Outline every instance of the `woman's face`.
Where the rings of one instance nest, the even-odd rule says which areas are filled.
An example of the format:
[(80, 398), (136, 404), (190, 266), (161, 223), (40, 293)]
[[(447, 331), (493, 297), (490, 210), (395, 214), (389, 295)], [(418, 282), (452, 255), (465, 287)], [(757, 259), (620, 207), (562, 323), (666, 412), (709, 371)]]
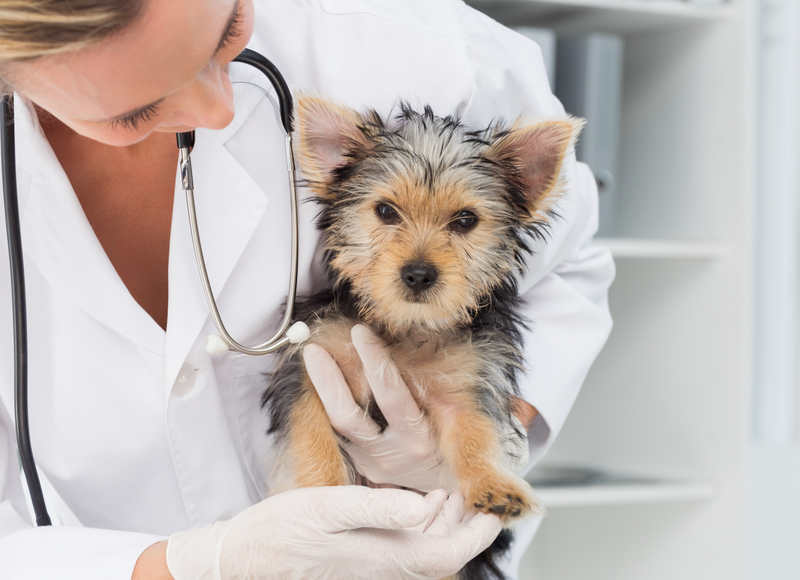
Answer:
[(16, 65), (9, 71), (16, 90), (80, 134), (106, 144), (124, 146), (141, 141), (153, 131), (180, 132), (200, 127), (219, 129), (229, 125), (234, 115), (231, 83), (228, 74), (228, 64), (246, 45), (252, 33), (254, 20), (252, 0), (147, 0), (142, 16), (123, 32), (88, 48), (62, 55), (55, 55)]

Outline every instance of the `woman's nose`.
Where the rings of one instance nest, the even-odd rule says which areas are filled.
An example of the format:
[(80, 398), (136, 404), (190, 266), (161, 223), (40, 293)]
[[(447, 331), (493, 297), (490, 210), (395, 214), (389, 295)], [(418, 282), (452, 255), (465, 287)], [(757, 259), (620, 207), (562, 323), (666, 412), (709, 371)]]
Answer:
[(178, 108), (175, 112), (175, 120), (184, 125), (192, 127), (215, 129), (221, 129), (227, 126), (233, 120), (234, 112), (232, 85), (227, 72), (227, 67), (222, 68), (210, 65), (200, 73), (196, 79), (182, 89)]

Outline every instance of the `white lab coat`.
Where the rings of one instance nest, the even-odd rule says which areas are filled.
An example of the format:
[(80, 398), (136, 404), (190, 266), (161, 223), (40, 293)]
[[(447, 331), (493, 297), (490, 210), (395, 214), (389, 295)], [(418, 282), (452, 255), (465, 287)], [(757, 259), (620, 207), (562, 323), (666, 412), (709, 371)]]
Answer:
[[(142, 549), (174, 532), (231, 516), (266, 496), (263, 474), (272, 459), (259, 399), (271, 358), (206, 354), (203, 341), (213, 330), (195, 267), (182, 191), (177, 186), (170, 241), (168, 330), (164, 332), (133, 300), (104, 253), (29, 106), (17, 98), (17, 144), (20, 199), (28, 292), (30, 351), (30, 413), (34, 454), (49, 493), (50, 510), (65, 526), (31, 529), (20, 480), (14, 440), (10, 295), (7, 267), (0, 267), (0, 567), (1, 578), (128, 579)], [(468, 127), (483, 127), (494, 117), (563, 113), (549, 90), (538, 46), (454, 0), (299, 0), (291, 2), (256, 2), (256, 32), (249, 46), (274, 60), (292, 89), (316, 92), (359, 109), (368, 105), (387, 115), (401, 98), (415, 105), (429, 104), (439, 114), (460, 114)], [(223, 131), (198, 130), (193, 160), (199, 218), (211, 281), (230, 332), (247, 344), (262, 340), (275, 328), (285, 295), (289, 257), (288, 200), (283, 139), (272, 100), (248, 84), (236, 84), (236, 119)], [(606, 298), (614, 267), (608, 252), (588, 245), (597, 225), (597, 198), (591, 175), (570, 155), (565, 164), (568, 188), (547, 243), (538, 243), (521, 286), (534, 330), (526, 339), (527, 372), (521, 383), (525, 398), (541, 412), (531, 430), (531, 463), (541, 457), (561, 427), (588, 370), (611, 327)], [(300, 295), (326, 284), (319, 270), (313, 203), (301, 206)], [(256, 71), (233, 64), (232, 77), (269, 85)]]

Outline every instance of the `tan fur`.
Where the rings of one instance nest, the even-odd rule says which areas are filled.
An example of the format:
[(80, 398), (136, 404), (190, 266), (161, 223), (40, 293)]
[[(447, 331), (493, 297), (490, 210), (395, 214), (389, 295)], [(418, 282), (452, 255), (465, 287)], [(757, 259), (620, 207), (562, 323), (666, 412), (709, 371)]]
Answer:
[[(392, 357), (416, 401), (431, 420), (442, 458), (455, 475), (467, 504), (485, 512), (504, 510), (499, 516), (505, 521), (539, 511), (540, 507), (529, 485), (509, 471), (502, 461), (503, 454), (494, 422), (480, 411), (480, 405), (467, 385), (474, 384), (481, 366), (489, 364), (490, 353), (471, 342), (457, 339), (420, 344), (412, 340), (396, 343), (389, 346)], [(293, 487), (340, 485), (354, 483), (353, 474), (348, 474), (349, 465), (339, 449), (337, 436), (329, 424), (321, 403), (308, 378), (304, 377), (305, 392), (302, 401), (293, 409), (291, 428), (284, 457), (303, 458), (283, 467), (293, 472)], [(369, 390), (360, 360), (350, 339), (351, 321), (340, 319), (334, 322), (318, 324), (313, 327), (311, 341), (325, 348), (337, 362), (357, 402), (364, 408), (369, 404)]]
[(295, 487), (309, 487), (343, 485), (349, 484), (348, 467), (339, 448), (338, 437), (329, 422), (322, 403), (309, 379), (305, 376), (304, 383), (305, 390), (300, 401), (292, 410), (292, 418), (288, 442), (294, 462)]
[(505, 468), (501, 462), (502, 450), (498, 441), (495, 423), (478, 409), (475, 401), (466, 393), (461, 393), (450, 405), (433, 407), (431, 417), (438, 428), (441, 453), (453, 467), (466, 503), (482, 511), (498, 513), (504, 521), (541, 510), (529, 484)]

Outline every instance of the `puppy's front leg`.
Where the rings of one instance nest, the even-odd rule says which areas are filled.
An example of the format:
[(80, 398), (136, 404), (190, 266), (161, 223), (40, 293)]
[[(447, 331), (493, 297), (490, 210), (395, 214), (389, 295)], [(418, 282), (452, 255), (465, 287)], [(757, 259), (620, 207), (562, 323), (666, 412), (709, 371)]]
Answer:
[(349, 484), (348, 465), (340, 448), (338, 436), (331, 425), (322, 403), (308, 375), (304, 372), (301, 395), (292, 408), (289, 431), (287, 439), (287, 456), (294, 459), (294, 476), (296, 487), (333, 486)]
[(481, 511), (495, 513), (505, 522), (540, 510), (540, 506), (529, 484), (508, 470), (503, 464), (502, 450), (497, 433), (497, 426), (467, 395), (463, 400), (431, 413), (439, 434), (441, 452), (454, 471), (467, 506), (473, 506)]

